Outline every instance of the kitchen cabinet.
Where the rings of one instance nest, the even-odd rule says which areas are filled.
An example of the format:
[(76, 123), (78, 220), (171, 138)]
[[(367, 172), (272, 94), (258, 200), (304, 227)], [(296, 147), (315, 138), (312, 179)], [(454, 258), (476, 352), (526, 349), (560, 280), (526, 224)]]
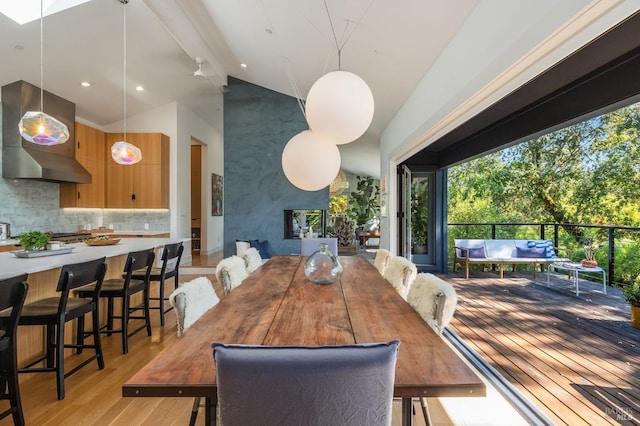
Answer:
[(101, 208), (105, 206), (106, 193), (105, 164), (107, 150), (106, 145), (106, 133), (81, 123), (75, 123), (75, 158), (92, 175), (92, 183), (86, 184), (65, 183), (60, 185), (60, 207), (95, 208)]
[[(107, 183), (106, 188), (106, 208), (162, 209), (169, 208), (169, 137), (160, 133), (127, 133), (126, 140), (142, 150), (142, 161), (133, 165), (121, 165), (111, 161), (107, 161), (106, 172)], [(106, 144), (109, 148), (114, 143), (123, 139), (123, 134), (109, 133), (106, 137)]]

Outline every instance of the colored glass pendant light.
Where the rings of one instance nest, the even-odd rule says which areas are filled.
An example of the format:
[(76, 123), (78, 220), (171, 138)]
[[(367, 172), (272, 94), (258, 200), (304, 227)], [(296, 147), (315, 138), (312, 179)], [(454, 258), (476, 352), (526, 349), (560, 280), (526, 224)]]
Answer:
[(126, 6), (129, 0), (120, 0), (124, 7), (123, 14), (123, 34), (124, 76), (123, 80), (124, 94), (124, 114), (123, 123), (124, 131), (123, 140), (113, 144), (111, 148), (112, 159), (117, 163), (123, 165), (132, 165), (142, 160), (142, 153), (140, 149), (131, 143), (126, 142), (127, 135), (126, 128), (126, 120), (127, 116), (126, 101), (127, 94), (126, 75), (127, 62), (126, 59), (127, 55), (126, 46)]
[(48, 146), (65, 143), (69, 138), (69, 131), (66, 125), (53, 117), (43, 112), (43, 24), (43, 1), (41, 0), (40, 5), (40, 60), (41, 64), (40, 81), (40, 111), (27, 111), (18, 124), (19, 131), (22, 137), (29, 142), (40, 145), (44, 145)]

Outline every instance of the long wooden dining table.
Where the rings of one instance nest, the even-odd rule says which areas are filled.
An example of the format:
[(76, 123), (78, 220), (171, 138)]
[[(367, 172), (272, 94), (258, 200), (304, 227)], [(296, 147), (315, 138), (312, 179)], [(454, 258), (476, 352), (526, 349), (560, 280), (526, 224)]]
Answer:
[(402, 425), (412, 425), (412, 397), (453, 397), (486, 396), (486, 387), (478, 376), (426, 323), (365, 258), (357, 256), (339, 257), (344, 269), (340, 279), (331, 285), (316, 285), (306, 279), (303, 266), (305, 258), (298, 256), (275, 256), (254, 272), (182, 334), (176, 345), (167, 348), (140, 370), (123, 385), (122, 392), (124, 397), (204, 397), (206, 401), (206, 424), (215, 424), (217, 395), (215, 371), (211, 344), (215, 342), (260, 345), (338, 345), (389, 341), (395, 339), (401, 341), (395, 372), (394, 397), (402, 398)]

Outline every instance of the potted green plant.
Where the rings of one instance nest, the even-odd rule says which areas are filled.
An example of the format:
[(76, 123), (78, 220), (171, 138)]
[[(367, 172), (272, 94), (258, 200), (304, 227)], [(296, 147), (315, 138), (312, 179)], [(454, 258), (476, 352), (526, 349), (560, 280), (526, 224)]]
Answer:
[(622, 288), (622, 291), (626, 301), (630, 303), (631, 307), (631, 322), (633, 327), (640, 329), (640, 275), (635, 280), (633, 284), (627, 285)]
[(380, 193), (379, 186), (375, 184), (373, 177), (369, 176), (357, 176), (358, 180), (356, 190), (351, 192), (349, 196), (348, 205), (346, 212), (347, 216), (353, 220), (357, 226), (364, 226), (370, 220), (377, 216), (379, 212), (379, 203), (378, 198)]
[(18, 234), (18, 240), (21, 246), (28, 252), (40, 250), (45, 248), (49, 240), (48, 234), (38, 231), (29, 231), (29, 232)]

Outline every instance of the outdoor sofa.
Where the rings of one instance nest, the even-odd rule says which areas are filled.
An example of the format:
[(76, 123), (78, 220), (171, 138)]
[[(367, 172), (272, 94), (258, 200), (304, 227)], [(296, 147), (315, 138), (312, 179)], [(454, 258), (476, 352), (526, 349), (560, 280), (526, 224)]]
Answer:
[(498, 265), (500, 278), (504, 278), (504, 265), (532, 264), (533, 268), (533, 278), (536, 279), (536, 271), (538, 264), (542, 268), (548, 264), (556, 262), (567, 262), (571, 259), (557, 256), (559, 249), (553, 246), (552, 240), (515, 240), (471, 239), (454, 239), (454, 251), (453, 272), (458, 264), (465, 267), (465, 278), (469, 279), (469, 264), (481, 264), (484, 271), (484, 265)]

